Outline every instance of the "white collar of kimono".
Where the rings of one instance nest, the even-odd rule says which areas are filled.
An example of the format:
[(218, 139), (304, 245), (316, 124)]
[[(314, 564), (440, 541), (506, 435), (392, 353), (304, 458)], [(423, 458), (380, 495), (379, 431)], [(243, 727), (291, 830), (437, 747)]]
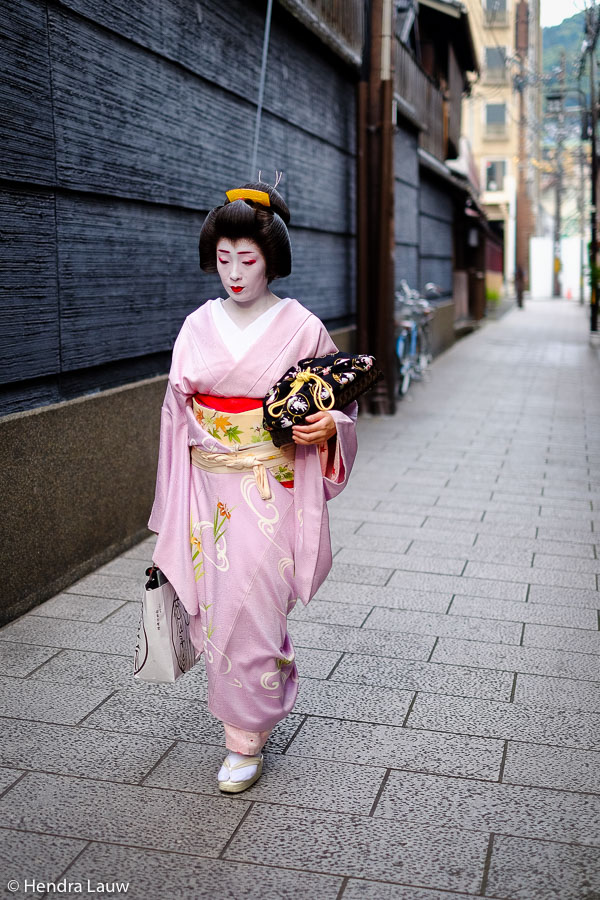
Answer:
[(292, 298), (283, 298), (269, 308), (244, 329), (240, 329), (238, 325), (229, 317), (223, 306), (223, 298), (217, 298), (211, 302), (211, 310), (214, 323), (225, 346), (236, 361), (240, 360), (248, 350), (252, 344), (256, 343), (266, 330), (279, 311), (289, 302)]

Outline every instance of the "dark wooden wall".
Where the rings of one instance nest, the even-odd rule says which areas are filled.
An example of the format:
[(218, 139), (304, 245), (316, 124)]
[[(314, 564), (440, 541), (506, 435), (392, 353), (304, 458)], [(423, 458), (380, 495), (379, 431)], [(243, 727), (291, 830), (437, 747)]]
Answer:
[[(220, 281), (200, 272), (197, 261), (197, 236), (206, 211), (224, 199), (224, 191), (252, 178), (250, 165), (266, 3), (262, 0), (102, 0), (18, 0), (0, 0), (0, 50), (7, 72), (1, 90), (4, 113), (3, 152), (0, 156), (0, 208), (3, 262), (8, 274), (1, 285), (0, 344), (3, 383), (0, 414), (27, 409), (167, 371), (171, 346), (185, 316), (208, 297), (220, 294)], [(268, 179), (283, 169), (282, 191), (292, 211), (293, 275), (273, 287), (282, 296), (297, 296), (331, 326), (348, 323), (353, 318), (355, 282), (355, 73), (275, 3), (272, 25), (258, 165)]]
[(451, 295), (453, 288), (453, 243), (454, 221), (454, 197), (443, 182), (428, 178), (426, 173), (421, 168), (419, 213), (420, 229), (419, 253), (420, 257), (420, 289), (422, 290), (427, 282), (433, 282), (440, 286), (444, 295)]
[(419, 288), (419, 167), (417, 154), (418, 140), (417, 132), (406, 130), (399, 124), (394, 135), (394, 163), (395, 185), (394, 213), (395, 219), (395, 288), (399, 288), (401, 279), (405, 279), (412, 288)]

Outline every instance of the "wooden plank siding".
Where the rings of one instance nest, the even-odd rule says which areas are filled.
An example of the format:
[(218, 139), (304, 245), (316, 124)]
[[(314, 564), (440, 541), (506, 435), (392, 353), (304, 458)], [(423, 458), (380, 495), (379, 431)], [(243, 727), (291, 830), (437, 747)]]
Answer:
[[(16, 59), (12, 78), (1, 88), (10, 115), (7, 130), (14, 151), (0, 163), (0, 179), (7, 189), (2, 212), (21, 236), (3, 247), (16, 274), (1, 314), (6, 350), (1, 382), (14, 385), (0, 400), (0, 414), (37, 406), (41, 397), (60, 398), (63, 382), (74, 393), (79, 373), (82, 391), (156, 373), (157, 360), (165, 360), (184, 317), (205, 299), (221, 292), (219, 279), (199, 272), (197, 253), (198, 233), (206, 211), (223, 200), (225, 190), (251, 178), (249, 172), (266, 2), (168, 0), (107, 0), (101, 4), (80, 0), (20, 0), (18, 14), (3, 0), (4, 46)], [(296, 296), (330, 324), (351, 321), (354, 310), (355, 254), (355, 84), (358, 76), (276, 3), (272, 23), (258, 166), (272, 180), (276, 169), (284, 172), (281, 188), (292, 212), (293, 275), (273, 287), (282, 296)], [(23, 278), (32, 244), (26, 222), (40, 216), (37, 265)], [(20, 347), (13, 340), (23, 316), (41, 327), (23, 330)]]
[(417, 154), (418, 134), (399, 125), (395, 128), (394, 145), (395, 197), (394, 201), (395, 267), (395, 290), (399, 289), (400, 281), (404, 279), (414, 288), (418, 288), (419, 274), (419, 188), (420, 178)]
[(419, 268), (419, 286), (422, 290), (426, 282), (434, 282), (441, 287), (444, 294), (451, 295), (453, 286), (453, 237), (454, 205), (452, 195), (436, 180), (431, 180), (421, 171), (420, 205), (419, 212), (420, 225)]

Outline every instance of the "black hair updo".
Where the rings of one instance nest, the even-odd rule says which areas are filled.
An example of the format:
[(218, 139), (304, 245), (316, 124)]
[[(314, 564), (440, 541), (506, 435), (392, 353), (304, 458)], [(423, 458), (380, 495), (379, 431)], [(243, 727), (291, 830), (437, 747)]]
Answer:
[(289, 209), (281, 196), (275, 188), (264, 182), (243, 184), (240, 188), (265, 192), (269, 195), (270, 203), (268, 207), (252, 200), (240, 199), (215, 207), (209, 212), (200, 232), (199, 243), (200, 266), (202, 270), (211, 273), (217, 272), (217, 243), (222, 237), (234, 242), (241, 239), (252, 240), (259, 248), (265, 257), (267, 282), (290, 275), (292, 261), (290, 240), (287, 225), (290, 220)]

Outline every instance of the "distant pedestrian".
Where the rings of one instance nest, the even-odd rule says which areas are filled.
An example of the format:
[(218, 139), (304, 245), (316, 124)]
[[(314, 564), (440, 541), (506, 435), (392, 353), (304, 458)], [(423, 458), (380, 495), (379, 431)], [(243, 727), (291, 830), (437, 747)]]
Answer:
[(217, 776), (221, 791), (237, 794), (260, 778), (263, 760), (261, 750), (272, 728), (293, 709), (299, 682), (294, 650), (287, 628), (287, 617), (299, 597), (306, 604), (320, 587), (332, 564), (326, 501), (340, 492), (347, 482), (356, 451), (356, 402), (343, 410), (319, 411), (293, 427), (293, 442), (278, 449), (263, 428), (263, 396), (300, 359), (332, 353), (337, 349), (321, 321), (295, 299), (277, 297), (270, 289), (271, 280), (290, 274), (289, 209), (276, 189), (261, 181), (227, 192), (228, 201), (210, 211), (201, 230), (199, 245), (201, 269), (219, 274), (226, 296), (208, 301), (187, 317), (176, 340), (162, 414), (156, 495), (148, 527), (159, 534), (153, 559), (170, 581), (191, 618), (191, 637), (197, 649), (204, 652), (208, 681), (208, 708), (224, 725), (227, 756)]
[(519, 308), (523, 308), (523, 298), (525, 282), (525, 273), (523, 268), (520, 264), (516, 266), (515, 279), (515, 284), (517, 300), (517, 304)]

